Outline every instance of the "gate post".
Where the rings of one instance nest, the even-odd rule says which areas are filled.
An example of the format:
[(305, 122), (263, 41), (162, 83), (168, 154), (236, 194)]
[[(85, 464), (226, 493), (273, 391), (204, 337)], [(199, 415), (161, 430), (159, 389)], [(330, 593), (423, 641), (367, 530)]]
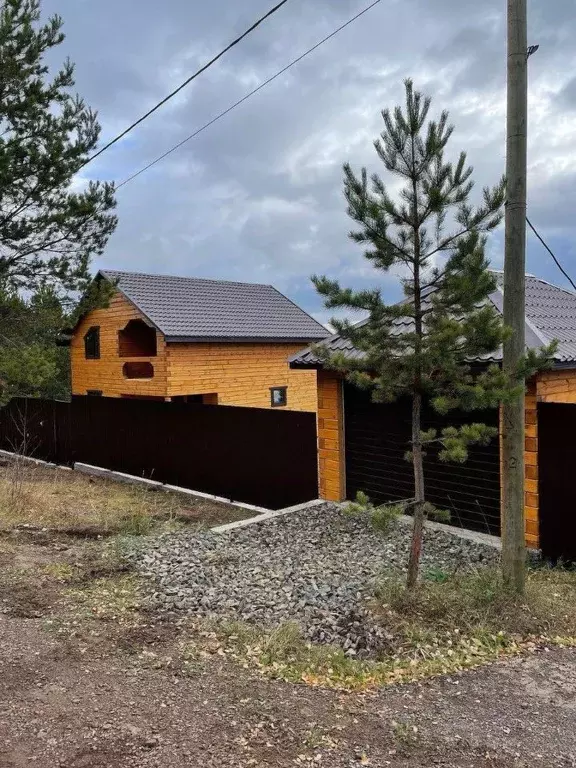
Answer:
[[(538, 458), (538, 429), (537, 406), (537, 381), (533, 379), (527, 383), (525, 399), (525, 538), (526, 546), (531, 549), (538, 549), (540, 545), (539, 526)], [(502, 489), (502, 406), (500, 406), (500, 485)], [(503, 505), (501, 500), (501, 517), (504, 513)]]
[(344, 412), (342, 379), (334, 372), (318, 370), (318, 456), (319, 488), (320, 498), (330, 501), (342, 501), (346, 499), (345, 480), (344, 423)]
[(538, 479), (538, 430), (537, 407), (537, 391), (536, 382), (532, 379), (527, 388), (525, 402), (525, 536), (526, 546), (533, 549), (538, 549), (540, 545), (539, 526), (539, 502)]

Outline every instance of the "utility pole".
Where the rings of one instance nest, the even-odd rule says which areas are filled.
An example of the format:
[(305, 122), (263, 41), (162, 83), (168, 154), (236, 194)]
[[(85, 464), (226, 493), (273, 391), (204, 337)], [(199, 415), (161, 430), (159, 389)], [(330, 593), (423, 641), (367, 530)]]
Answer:
[[(507, 0), (508, 42), (507, 87), (507, 153), (506, 160), (507, 194), (505, 221), (504, 298), (503, 310), (505, 323), (513, 332), (503, 349), (503, 369), (513, 375), (525, 353), (525, 266), (526, 232), (527, 146), (527, 0)], [(526, 549), (525, 545), (524, 480), (525, 398), (523, 392), (514, 401), (504, 404), (502, 415), (502, 469), (503, 473), (502, 492), (502, 507), (503, 573), (505, 585), (520, 595), (524, 592)]]

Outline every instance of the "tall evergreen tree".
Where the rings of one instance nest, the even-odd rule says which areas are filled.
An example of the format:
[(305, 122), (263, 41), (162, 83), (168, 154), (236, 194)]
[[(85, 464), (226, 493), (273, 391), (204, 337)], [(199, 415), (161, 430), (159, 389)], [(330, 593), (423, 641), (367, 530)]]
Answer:
[(426, 445), (439, 441), (441, 460), (466, 461), (468, 445), (488, 443), (495, 431), (481, 423), (424, 432), (422, 425), (422, 402), (428, 398), (437, 411), (444, 414), (457, 407), (470, 410), (495, 406), (520, 384), (504, 376), (498, 365), (491, 365), (478, 372), (470, 364), (499, 349), (506, 334), (501, 317), (487, 298), (497, 287), (485, 256), (486, 235), (500, 224), (505, 196), (504, 179), (492, 189), (485, 188), (479, 205), (471, 204), (472, 171), (462, 151), (454, 165), (443, 155), (453, 131), (445, 111), (437, 121), (428, 119), (431, 101), (413, 89), (412, 81), (405, 81), (405, 106), (383, 111), (384, 129), (374, 146), (386, 170), (403, 184), (395, 200), (377, 173), (369, 178), (365, 167), (358, 178), (348, 164), (344, 166), (344, 189), (350, 217), (360, 226), (350, 234), (353, 241), (366, 247), (365, 256), (378, 271), (397, 270), (401, 275), (406, 300), (394, 305), (385, 304), (380, 289), (353, 291), (326, 277), (312, 278), (327, 307), (367, 311), (369, 319), (362, 324), (333, 320), (336, 330), (364, 354), (360, 357), (328, 352), (319, 345), (318, 352), (329, 366), (346, 374), (352, 383), (371, 390), (374, 401), (391, 401), (405, 394), (412, 399), (412, 433), (407, 455), (414, 469), (413, 536), (408, 568), (408, 588), (417, 582), (425, 518), (432, 508), (426, 501), (423, 461)]
[(48, 284), (70, 291), (83, 290), (88, 286), (90, 257), (101, 253), (117, 222), (112, 212), (115, 206), (113, 184), (90, 181), (84, 188), (73, 189), (72, 182), (80, 166), (96, 147), (100, 132), (97, 116), (72, 89), (74, 85), (74, 66), (68, 59), (52, 77), (45, 59), (47, 54), (64, 40), (61, 17), (55, 16), (40, 24), (40, 0), (1, 0), (0, 5), (0, 283), (6, 288), (34, 290)]

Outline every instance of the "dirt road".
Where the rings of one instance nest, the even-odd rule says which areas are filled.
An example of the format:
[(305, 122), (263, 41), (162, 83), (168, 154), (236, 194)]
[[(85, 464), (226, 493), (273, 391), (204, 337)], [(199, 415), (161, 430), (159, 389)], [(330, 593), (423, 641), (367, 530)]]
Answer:
[[(576, 766), (576, 651), (560, 650), (495, 665), (461, 675), (364, 696), (337, 693), (268, 681), (225, 661), (209, 660), (184, 677), (168, 661), (175, 635), (168, 628), (139, 633), (138, 637), (116, 638), (114, 646), (102, 635), (61, 640), (46, 630), (41, 619), (0, 618), (0, 768), (21, 768), (35, 764), (47, 768), (176, 768), (202, 766), (225, 767), (317, 765), (338, 768), (357, 766), (455, 767)], [(147, 650), (156, 653), (147, 664)]]

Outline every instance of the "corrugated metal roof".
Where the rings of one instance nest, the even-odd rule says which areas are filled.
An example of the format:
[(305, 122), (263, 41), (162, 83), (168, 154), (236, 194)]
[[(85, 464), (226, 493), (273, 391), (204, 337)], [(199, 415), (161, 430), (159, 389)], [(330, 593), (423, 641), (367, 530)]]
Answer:
[(326, 337), (329, 331), (271, 285), (267, 285), (107, 270), (103, 270), (99, 274), (116, 283), (118, 288), (165, 336), (168, 341), (207, 341), (211, 340), (250, 341), (316, 341)]
[[(560, 345), (554, 360), (560, 364), (576, 363), (576, 294), (547, 282), (532, 275), (526, 275), (526, 348), (536, 349), (556, 339)], [(353, 349), (352, 344), (336, 334), (323, 341), (331, 351), (345, 351), (354, 356), (360, 357), (361, 353)], [(297, 353), (290, 358), (290, 363), (295, 366), (319, 366), (319, 361), (310, 347)], [(499, 277), (499, 288), (489, 297), (493, 304), (501, 313), (503, 309), (503, 294)], [(397, 323), (399, 333), (406, 332), (412, 325), (410, 321), (402, 320)], [(485, 360), (501, 361), (500, 351)]]

